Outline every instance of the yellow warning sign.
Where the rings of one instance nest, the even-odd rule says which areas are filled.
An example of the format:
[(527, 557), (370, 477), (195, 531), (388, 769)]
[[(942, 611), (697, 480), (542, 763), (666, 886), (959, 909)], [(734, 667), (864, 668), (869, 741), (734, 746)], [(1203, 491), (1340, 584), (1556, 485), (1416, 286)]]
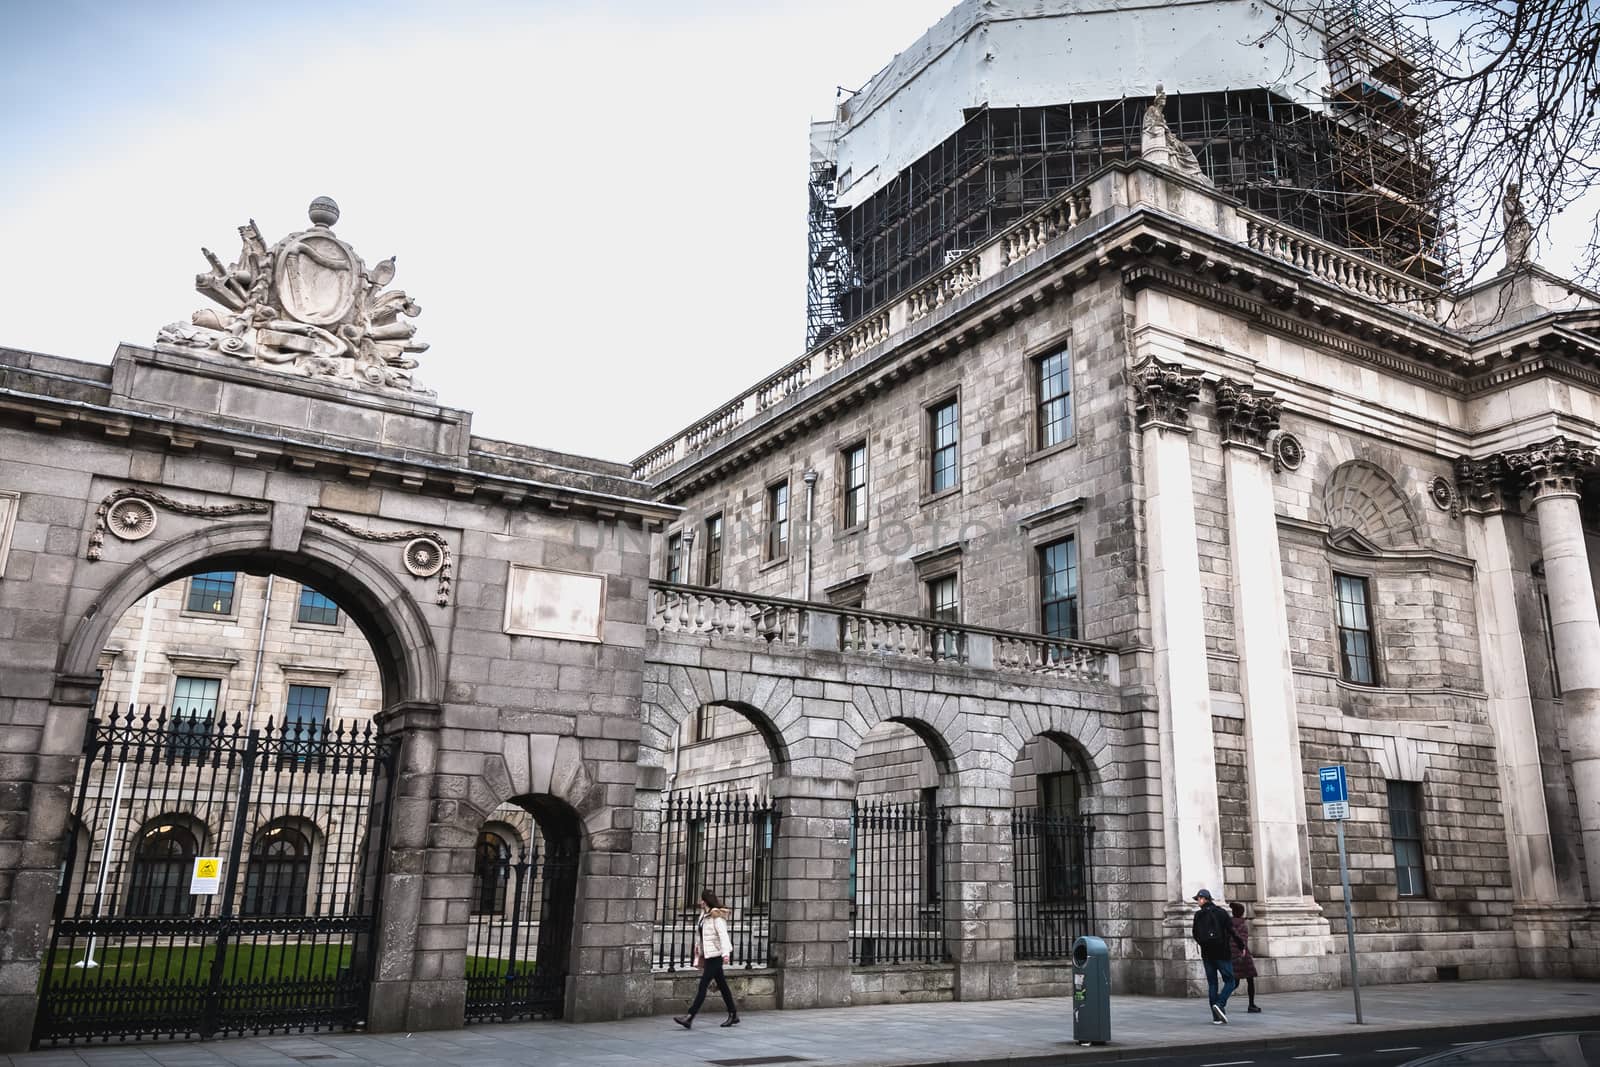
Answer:
[(189, 893), (199, 895), (215, 895), (219, 892), (220, 882), (220, 857), (195, 857)]
[(195, 862), (195, 878), (209, 879), (218, 877), (220, 862), (218, 858), (198, 858)]

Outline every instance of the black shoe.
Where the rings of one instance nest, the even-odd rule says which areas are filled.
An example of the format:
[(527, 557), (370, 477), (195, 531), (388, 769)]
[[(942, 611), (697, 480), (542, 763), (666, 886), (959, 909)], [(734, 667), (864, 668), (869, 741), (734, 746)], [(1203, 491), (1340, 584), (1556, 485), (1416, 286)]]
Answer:
[(738, 1025), (740, 1021), (737, 1013), (732, 1013), (727, 1018), (720, 1026), (725, 1028)]
[(1249, 1004), (1247, 1011), (1249, 1013), (1261, 1013), (1262, 1009), (1254, 1004)]
[(1212, 1016), (1212, 1020), (1214, 1024), (1220, 1025), (1225, 1023), (1226, 1019), (1221, 1010), (1215, 1003), (1210, 1005)]
[(674, 1017), (674, 1022), (686, 1029), (691, 1028), (693, 1020), (692, 1015)]
[(1218, 1005), (1214, 1007), (1216, 1014), (1220, 1022), (1226, 1024), (1228, 1020), (1225, 1010), (1222, 1006)]

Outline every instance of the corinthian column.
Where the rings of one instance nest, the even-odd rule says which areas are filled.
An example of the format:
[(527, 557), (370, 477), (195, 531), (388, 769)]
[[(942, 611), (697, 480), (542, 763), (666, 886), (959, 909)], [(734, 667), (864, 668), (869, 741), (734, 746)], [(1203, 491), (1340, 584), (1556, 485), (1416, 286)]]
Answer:
[(1600, 473), (1600, 453), (1562, 437), (1505, 456), (1505, 462), (1533, 495), (1544, 564), (1557, 666), (1560, 676), (1577, 804), (1591, 899), (1600, 891), (1600, 614), (1586, 550), (1579, 508), (1582, 481), (1586, 475)]
[[(1169, 902), (1175, 906), (1203, 887), (1223, 898), (1218, 799), (1189, 446), (1189, 409), (1199, 394), (1200, 376), (1176, 365), (1150, 360), (1134, 373), (1142, 441), (1148, 571), (1162, 768), (1165, 851)], [(1184, 918), (1185, 906), (1167, 917), (1175, 923)]]
[(1216, 412), (1223, 442), (1235, 618), (1245, 719), (1252, 845), (1258, 900), (1252, 923), (1259, 955), (1275, 955), (1273, 942), (1285, 937), (1314, 938), (1328, 933), (1306, 879), (1308, 865), (1302, 852), (1301, 821), (1304, 811), (1303, 761), (1298, 740), (1297, 704), (1291, 662), (1268, 437), (1278, 428), (1281, 405), (1273, 396), (1224, 378), (1216, 386)]

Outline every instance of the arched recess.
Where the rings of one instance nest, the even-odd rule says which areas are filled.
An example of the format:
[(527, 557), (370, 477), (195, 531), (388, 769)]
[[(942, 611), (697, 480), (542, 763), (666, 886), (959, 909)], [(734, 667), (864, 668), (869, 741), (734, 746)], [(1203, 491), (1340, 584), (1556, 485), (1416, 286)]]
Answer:
[(766, 745), (774, 777), (787, 773), (792, 751), (781, 722), (797, 723), (799, 715), (789, 710), (794, 701), (791, 679), (672, 665), (648, 687), (642, 713), (639, 763), (644, 766), (668, 766), (683, 730), (690, 727), (702, 708), (724, 708), (737, 712), (754, 728)]
[(1373, 464), (1359, 460), (1352, 460), (1338, 466), (1325, 481), (1322, 498), (1324, 520), (1335, 535), (1342, 531), (1353, 531), (1380, 549), (1409, 547), (1418, 544), (1418, 519), (1415, 511), (1390, 475)]
[[(214, 525), (161, 545), (123, 567), (83, 611), (57, 661), (61, 675), (93, 676), (104, 647), (117, 621), (145, 595), (164, 584), (206, 571), (231, 569), (257, 575), (273, 574), (309, 584), (336, 600), (365, 635), (379, 667), (386, 708), (403, 702), (438, 703), (442, 696), (442, 684), (433, 632), (418, 603), (421, 587), (404, 586), (393, 573), (358, 547), (312, 528), (305, 528), (295, 552), (271, 548), (271, 525), (255, 521)], [(115, 569), (115, 563), (101, 562), (92, 566)]]
[(171, 812), (151, 819), (142, 824), (129, 843), (127, 883), (122, 903), (122, 913), (131, 917), (179, 917), (193, 914), (196, 898), (188, 892), (193, 860), (209, 850), (210, 835), (206, 825), (187, 813)]
[(1108, 784), (1117, 774), (1117, 768), (1110, 758), (1109, 750), (1116, 740), (1116, 733), (1092, 710), (1052, 705), (1016, 703), (1011, 705), (1001, 735), (1000, 755), (1008, 761), (1007, 775), (1013, 778), (1029, 744), (1040, 737), (1057, 746), (1070, 758), (1082, 778), (1080, 812), (1086, 807), (1099, 808)]
[(317, 876), (324, 847), (322, 831), (310, 820), (296, 815), (272, 819), (257, 829), (246, 848), (241, 915), (278, 917), (299, 916), (319, 913)]

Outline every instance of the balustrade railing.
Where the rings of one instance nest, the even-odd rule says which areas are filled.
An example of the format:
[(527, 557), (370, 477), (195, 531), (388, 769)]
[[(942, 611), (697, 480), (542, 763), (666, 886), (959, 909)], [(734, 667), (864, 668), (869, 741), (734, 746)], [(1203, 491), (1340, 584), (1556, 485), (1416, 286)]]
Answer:
[(821, 351), (824, 372), (830, 372), (849, 360), (885, 340), (890, 334), (890, 317), (888, 311), (884, 310), (869, 316), (851, 327), (836, 335), (825, 344)]
[(1090, 189), (1085, 185), (1071, 191), (1065, 196), (1022, 220), (1001, 235), (1004, 265), (1010, 266), (1085, 219), (1090, 214)]
[(746, 594), (727, 590), (662, 582), (651, 582), (649, 626), (663, 632), (752, 639), (794, 647), (824, 647), (833, 651), (1068, 678), (1088, 684), (1115, 685), (1119, 682), (1116, 651), (1103, 646), (944, 621)]
[(1438, 288), (1262, 216), (1245, 212), (1247, 243), (1251, 249), (1284, 261), (1324, 281), (1377, 302), (1394, 305), (1433, 321), (1439, 317), (1440, 293)]
[(743, 421), (744, 397), (740, 397), (712, 415), (691, 427), (686, 436), (687, 447), (689, 451), (698, 450), (711, 441), (725, 434)]
[(917, 321), (941, 307), (977, 284), (981, 277), (981, 265), (978, 259), (969, 257), (959, 260), (922, 285), (912, 290), (906, 299), (908, 323)]

